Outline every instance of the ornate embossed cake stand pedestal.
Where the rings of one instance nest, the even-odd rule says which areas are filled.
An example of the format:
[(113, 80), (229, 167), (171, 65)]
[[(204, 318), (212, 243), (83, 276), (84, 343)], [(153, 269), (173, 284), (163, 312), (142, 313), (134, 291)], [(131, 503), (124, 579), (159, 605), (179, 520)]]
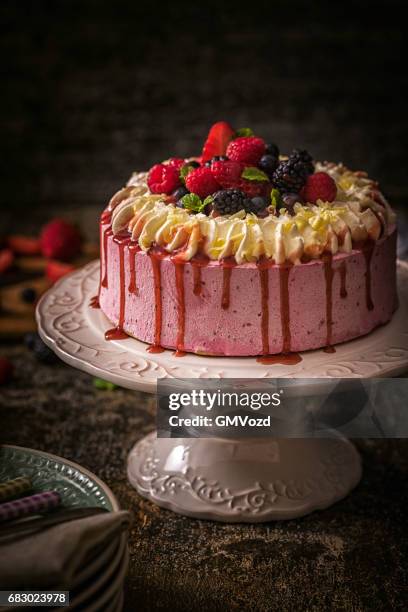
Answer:
[[(216, 438), (158, 439), (153, 432), (138, 442), (129, 454), (127, 477), (141, 495), (164, 507), (188, 516), (231, 522), (254, 522), (299, 517), (317, 509), (325, 508), (346, 495), (358, 483), (361, 476), (360, 458), (353, 445), (334, 431), (331, 438), (233, 440)], [(134, 339), (107, 342), (103, 335), (111, 325), (100, 310), (89, 307), (92, 297), (97, 294), (99, 279), (99, 262), (95, 261), (59, 281), (42, 298), (37, 307), (38, 328), (43, 340), (68, 364), (126, 388), (155, 393), (157, 380), (166, 377), (189, 378), (298, 378), (298, 391), (303, 394), (302, 378), (339, 378), (385, 376), (396, 376), (408, 369), (408, 265), (399, 263), (398, 270), (400, 306), (390, 323), (365, 337), (336, 347), (336, 353), (328, 354), (319, 350), (303, 354), (298, 365), (262, 365), (253, 358), (222, 358), (187, 355), (180, 359), (170, 351), (155, 354), (147, 353), (145, 344)]]

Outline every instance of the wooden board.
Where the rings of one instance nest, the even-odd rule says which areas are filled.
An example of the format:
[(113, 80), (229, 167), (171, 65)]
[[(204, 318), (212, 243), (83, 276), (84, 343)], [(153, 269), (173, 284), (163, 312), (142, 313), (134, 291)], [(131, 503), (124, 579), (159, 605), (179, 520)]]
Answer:
[[(35, 313), (36, 303), (41, 296), (51, 285), (45, 274), (47, 259), (41, 256), (17, 256), (13, 269), (2, 275), (0, 279), (0, 339), (20, 338), (25, 334), (36, 330)], [(85, 244), (82, 255), (73, 262), (74, 266), (78, 268), (98, 257), (98, 247), (94, 244)], [(22, 297), (23, 290), (29, 288), (34, 289), (36, 293), (36, 300), (31, 304), (24, 301)]]

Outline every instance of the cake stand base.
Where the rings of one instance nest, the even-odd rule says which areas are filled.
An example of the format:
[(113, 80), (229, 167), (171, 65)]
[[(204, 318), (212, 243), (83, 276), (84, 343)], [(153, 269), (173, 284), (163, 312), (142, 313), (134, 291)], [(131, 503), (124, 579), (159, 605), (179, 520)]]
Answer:
[(128, 460), (128, 477), (130, 482), (142, 496), (165, 508), (191, 517), (229, 522), (257, 522), (297, 518), (317, 509), (323, 509), (347, 495), (357, 484), (361, 477), (361, 464), (359, 454), (350, 442), (333, 431), (331, 438), (287, 439), (274, 439), (266, 438), (233, 440), (216, 438), (200, 438), (158, 439), (155, 431), (138, 442), (131, 451)]

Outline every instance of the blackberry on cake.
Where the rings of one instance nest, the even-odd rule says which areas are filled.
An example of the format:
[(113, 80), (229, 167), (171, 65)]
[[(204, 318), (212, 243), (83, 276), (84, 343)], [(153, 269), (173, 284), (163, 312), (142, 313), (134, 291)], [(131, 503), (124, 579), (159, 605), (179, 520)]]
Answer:
[(281, 192), (299, 192), (306, 182), (307, 177), (312, 173), (314, 168), (312, 159), (309, 153), (304, 150), (295, 149), (286, 161), (280, 162), (272, 176), (272, 182)]
[(312, 174), (314, 171), (314, 167), (313, 160), (310, 154), (305, 150), (295, 148), (290, 155), (289, 158), (293, 163), (301, 163), (303, 166), (307, 174)]
[(219, 191), (213, 195), (212, 202), (213, 210), (214, 210), (221, 215), (232, 215), (242, 210), (248, 210), (250, 206), (250, 201), (242, 191), (238, 189), (227, 189)]

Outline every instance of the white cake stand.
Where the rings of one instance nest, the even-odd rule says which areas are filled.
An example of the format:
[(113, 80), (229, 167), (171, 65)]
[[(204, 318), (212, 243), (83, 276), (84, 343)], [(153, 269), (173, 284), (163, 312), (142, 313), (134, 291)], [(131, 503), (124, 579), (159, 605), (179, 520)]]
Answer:
[[(361, 479), (361, 467), (359, 455), (352, 444), (334, 431), (330, 438), (296, 439), (222, 439), (216, 438), (158, 439), (153, 432), (137, 443), (129, 454), (127, 477), (141, 495), (164, 507), (188, 516), (231, 522), (255, 522), (298, 517), (317, 509), (325, 508), (346, 495)], [(275, 378), (286, 377), (298, 379), (298, 393), (306, 393), (301, 378), (340, 378), (384, 376), (396, 376), (408, 369), (408, 264), (398, 263), (398, 276), (400, 305), (391, 322), (363, 338), (337, 346), (334, 354), (328, 354), (320, 350), (304, 353), (298, 365), (262, 365), (253, 358), (204, 357), (188, 354), (182, 358), (175, 357), (172, 351), (153, 354), (146, 352), (146, 344), (131, 338), (119, 341), (105, 341), (104, 334), (112, 325), (100, 310), (89, 307), (90, 299), (97, 294), (99, 279), (99, 262), (95, 261), (59, 281), (41, 299), (37, 308), (37, 319), (40, 336), (60, 357), (70, 365), (126, 388), (155, 393), (158, 379), (167, 377), (188, 378)]]

